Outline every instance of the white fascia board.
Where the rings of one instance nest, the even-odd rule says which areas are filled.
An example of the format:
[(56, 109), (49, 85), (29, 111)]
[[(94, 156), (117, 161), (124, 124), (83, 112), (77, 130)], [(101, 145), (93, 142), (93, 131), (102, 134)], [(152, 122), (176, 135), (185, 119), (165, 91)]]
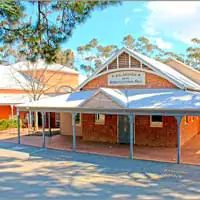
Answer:
[(32, 108), (24, 107), (17, 107), (18, 111), (29, 111), (46, 112), (50, 112), (71, 113), (75, 112), (93, 114), (99, 113), (106, 114), (122, 114), (126, 115), (130, 114), (141, 115), (153, 115), (172, 116), (200, 116), (200, 110), (195, 109), (189, 110), (185, 109), (181, 110), (168, 110), (170, 109), (161, 110), (155, 109), (157, 110), (147, 109), (106, 109), (86, 108), (73, 108), (67, 107), (69, 108), (64, 107), (60, 108), (52, 107), (46, 108), (30, 107)]

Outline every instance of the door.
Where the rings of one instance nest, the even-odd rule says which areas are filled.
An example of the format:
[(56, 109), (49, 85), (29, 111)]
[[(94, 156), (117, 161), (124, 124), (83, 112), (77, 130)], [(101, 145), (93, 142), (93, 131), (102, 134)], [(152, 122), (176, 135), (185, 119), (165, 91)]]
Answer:
[(118, 115), (118, 142), (122, 144), (124, 143), (125, 144), (129, 144), (130, 142), (130, 133), (129, 118), (127, 115)]

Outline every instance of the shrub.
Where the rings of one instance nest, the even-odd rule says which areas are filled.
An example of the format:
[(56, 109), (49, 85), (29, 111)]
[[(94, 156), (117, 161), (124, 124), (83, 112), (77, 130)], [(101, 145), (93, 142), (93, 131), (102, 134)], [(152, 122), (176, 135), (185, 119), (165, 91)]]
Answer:
[(9, 120), (8, 121), (8, 128), (17, 128), (18, 126), (18, 124), (17, 119), (11, 119)]
[(0, 120), (0, 130), (4, 130), (8, 128), (9, 124), (8, 125), (8, 120), (4, 119), (2, 120)]
[[(0, 130), (5, 130), (9, 128), (17, 128), (18, 126), (18, 124), (17, 119), (3, 119), (1, 120), (0, 121)], [(20, 123), (21, 125), (21, 122)]]

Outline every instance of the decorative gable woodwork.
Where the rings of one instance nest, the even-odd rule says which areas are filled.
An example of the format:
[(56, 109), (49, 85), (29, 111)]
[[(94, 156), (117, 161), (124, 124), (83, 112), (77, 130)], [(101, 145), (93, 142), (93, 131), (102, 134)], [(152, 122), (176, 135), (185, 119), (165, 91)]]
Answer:
[(119, 61), (119, 68), (129, 68), (129, 55), (126, 53), (124, 52), (118, 57)]
[(131, 68), (140, 68), (141, 66), (140, 60), (139, 62), (137, 59), (136, 59), (132, 57), (131, 58)]
[(116, 69), (117, 67), (117, 59), (115, 59), (115, 60), (111, 62), (108, 66), (108, 69)]
[(144, 69), (152, 71), (154, 71), (150, 69), (150, 68), (143, 64), (142, 65), (141, 67), (141, 62), (128, 54), (129, 53), (124, 52), (117, 57), (119, 58), (114, 59), (108, 66), (108, 70), (110, 70), (120, 68), (140, 68), (142, 67)]
[(122, 108), (122, 107), (112, 100), (112, 99), (101, 92), (97, 94), (81, 106), (84, 108), (105, 108), (103, 109), (115, 108), (117, 109)]

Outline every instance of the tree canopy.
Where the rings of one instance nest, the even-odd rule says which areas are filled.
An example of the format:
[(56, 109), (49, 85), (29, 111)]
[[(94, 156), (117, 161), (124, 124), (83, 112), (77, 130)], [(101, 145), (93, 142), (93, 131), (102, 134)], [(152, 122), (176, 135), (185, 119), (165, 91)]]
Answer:
[[(2, 52), (2, 57), (8, 55), (4, 52), (8, 49), (14, 49), (18, 48), (20, 54), (24, 56), (26, 60), (35, 61), (39, 59), (43, 59), (47, 62), (56, 62), (56, 53), (60, 47), (62, 43), (67, 41), (71, 36), (73, 31), (76, 27), (78, 25), (86, 21), (87, 18), (90, 17), (92, 12), (96, 9), (103, 9), (110, 5), (119, 3), (115, 1), (61, 1), (26, 1), (6, 0), (0, 3), (0, 26), (2, 27), (0, 33), (0, 42), (5, 46), (3, 54)], [(27, 9), (31, 6), (31, 9)]]
[[(167, 59), (171, 57), (176, 59), (188, 65), (197, 69), (200, 69), (200, 39), (196, 38), (192, 39), (192, 46), (188, 48), (185, 54), (178, 54), (171, 51), (167, 51), (158, 47), (157, 45), (153, 43), (146, 37), (142, 36), (138, 38), (134, 38), (132, 35), (128, 34), (122, 40), (122, 45), (132, 49), (143, 54), (153, 58), (159, 61), (163, 62)], [(102, 62), (107, 58), (120, 47), (116, 46), (118, 45), (112, 44), (106, 45), (104, 46), (99, 43), (98, 39), (94, 38), (88, 44), (82, 45), (77, 48), (77, 51), (81, 60), (81, 64), (80, 68), (89, 76), (97, 69), (101, 66)]]

